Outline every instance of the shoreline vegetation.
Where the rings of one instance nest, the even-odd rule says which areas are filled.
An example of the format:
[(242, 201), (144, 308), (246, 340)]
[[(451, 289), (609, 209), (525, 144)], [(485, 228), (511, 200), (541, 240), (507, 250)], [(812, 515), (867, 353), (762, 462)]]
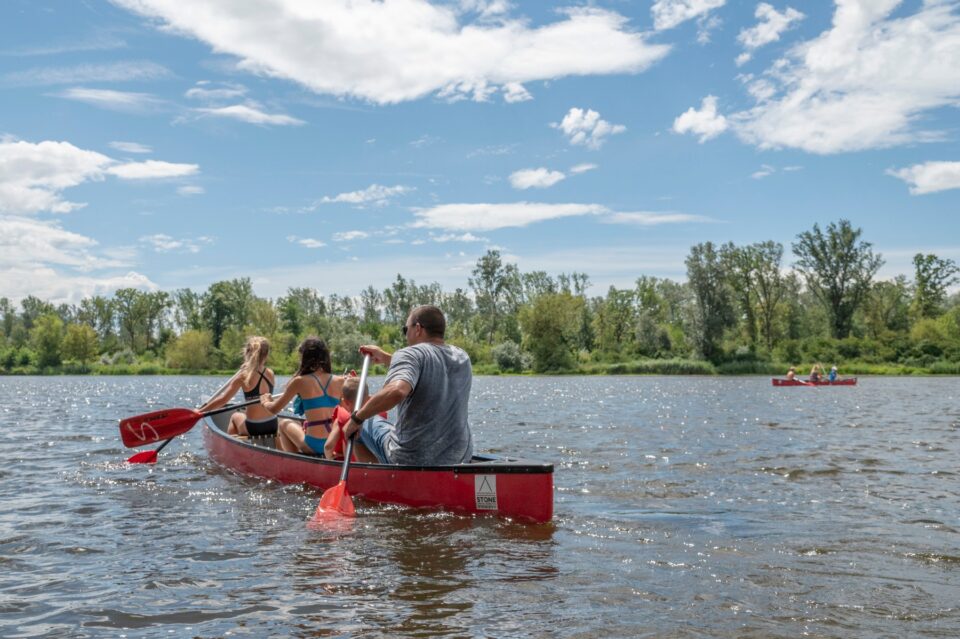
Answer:
[[(474, 376), (522, 376), (526, 377), (567, 376), (760, 376), (785, 377), (789, 364), (755, 361), (729, 362), (716, 365), (703, 360), (681, 359), (662, 360), (646, 359), (603, 364), (591, 364), (568, 370), (543, 372), (502, 370), (495, 365), (479, 365), (474, 368)], [(0, 372), (0, 376), (64, 376), (75, 375), (98, 376), (203, 376), (228, 377), (236, 373), (235, 369), (212, 370), (208, 369), (184, 369), (161, 367), (149, 364), (79, 366), (73, 363), (56, 367), (17, 367), (12, 370)], [(842, 378), (858, 376), (960, 376), (960, 362), (938, 362), (928, 367), (920, 367), (892, 364), (878, 364), (849, 362), (841, 373)], [(386, 375), (386, 369), (381, 366), (372, 366), (370, 375)], [(277, 375), (290, 376), (295, 371), (276, 369)], [(800, 378), (805, 379), (807, 374), (800, 374)]]
[(784, 246), (771, 240), (748, 245), (701, 243), (692, 247), (685, 261), (687, 281), (640, 275), (629, 288), (609, 287), (605, 295), (591, 295), (590, 277), (583, 273), (551, 275), (543, 271), (524, 272), (491, 249), (478, 259), (465, 287), (445, 291), (437, 282), (423, 286), (399, 274), (387, 289), (370, 286), (353, 296), (323, 295), (314, 288), (291, 288), (276, 300), (255, 295), (250, 277), (214, 282), (205, 292), (126, 289), (82, 299), (78, 304), (55, 304), (29, 295), (16, 304), (0, 296), (0, 375), (92, 374), (96, 375), (231, 374), (240, 366), (242, 348), (249, 335), (263, 335), (271, 342), (270, 366), (279, 374), (291, 374), (298, 363), (297, 345), (310, 334), (327, 340), (335, 369), (360, 368), (359, 345), (375, 343), (392, 352), (406, 345), (401, 329), (411, 307), (425, 303), (441, 307), (447, 318), (447, 341), (468, 351), (477, 375), (523, 374), (624, 375), (783, 375), (794, 365), (801, 377), (816, 363), (826, 370), (836, 364), (841, 375), (960, 375), (960, 293), (950, 291), (960, 280), (960, 268), (951, 260), (917, 252), (913, 259), (914, 273), (881, 280), (875, 278), (884, 261), (846, 220), (800, 233), (791, 247), (795, 262), (784, 265)]

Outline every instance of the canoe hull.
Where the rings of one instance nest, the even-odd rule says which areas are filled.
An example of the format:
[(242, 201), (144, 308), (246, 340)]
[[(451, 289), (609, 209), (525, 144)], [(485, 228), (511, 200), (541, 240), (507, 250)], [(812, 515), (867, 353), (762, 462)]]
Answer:
[[(553, 465), (506, 458), (475, 456), (473, 463), (436, 467), (421, 467), (352, 463), (347, 486), (350, 495), (377, 502), (398, 504), (420, 508), (433, 508), (468, 514), (491, 514), (537, 522), (551, 521), (553, 508)], [(337, 485), (343, 463), (318, 457), (280, 451), (274, 448), (241, 440), (226, 434), (212, 418), (204, 421), (204, 443), (210, 457), (219, 464), (239, 473), (269, 479), (286, 484), (302, 483), (325, 489)]]
[(834, 381), (824, 380), (816, 382), (811, 382), (794, 380), (790, 380), (778, 378), (772, 378), (772, 386), (855, 386), (857, 383), (857, 378), (847, 378)]

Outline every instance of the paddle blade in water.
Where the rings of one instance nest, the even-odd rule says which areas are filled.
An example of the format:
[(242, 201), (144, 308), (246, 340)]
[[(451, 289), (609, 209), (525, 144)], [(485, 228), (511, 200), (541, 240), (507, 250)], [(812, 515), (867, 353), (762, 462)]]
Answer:
[(139, 452), (127, 459), (127, 462), (133, 464), (152, 464), (157, 462), (158, 455), (156, 450), (148, 450)]
[(160, 410), (145, 414), (127, 418), (120, 421), (120, 432), (124, 447), (137, 447), (168, 439), (189, 431), (203, 415), (195, 410), (184, 408)]
[(355, 509), (352, 500), (346, 489), (346, 481), (341, 481), (336, 486), (325, 491), (311, 520), (311, 523), (316, 523), (328, 518), (345, 517), (355, 517)]

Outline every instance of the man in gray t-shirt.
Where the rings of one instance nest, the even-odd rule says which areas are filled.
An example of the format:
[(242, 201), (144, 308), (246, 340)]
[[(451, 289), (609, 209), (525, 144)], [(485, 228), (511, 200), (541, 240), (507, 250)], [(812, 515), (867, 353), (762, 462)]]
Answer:
[[(431, 466), (470, 462), (473, 454), (473, 442), (468, 420), (468, 403), (472, 380), (472, 366), (468, 355), (461, 348), (444, 343), (445, 318), (438, 307), (427, 305), (413, 308), (403, 328), (408, 344), (391, 356), (377, 346), (361, 346), (360, 353), (371, 355), (372, 362), (389, 365), (389, 369), (383, 387), (360, 409), (354, 412), (344, 431), (348, 435), (360, 429), (360, 440), (384, 463)], [(368, 418), (396, 407), (398, 419), (396, 426), (385, 420)]]

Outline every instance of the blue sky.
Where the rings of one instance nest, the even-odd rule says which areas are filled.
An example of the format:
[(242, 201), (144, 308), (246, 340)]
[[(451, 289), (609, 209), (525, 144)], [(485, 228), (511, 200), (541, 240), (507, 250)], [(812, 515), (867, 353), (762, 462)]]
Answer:
[(719, 0), (600, 1), (585, 3), (393, 0), (247, 0), (3, 0), (0, 9), (0, 296), (74, 302), (124, 286), (203, 289), (216, 280), (250, 276), (257, 294), (276, 298), (292, 286), (311, 286), (323, 293), (356, 294), (369, 283), (383, 289), (400, 273), (419, 282), (464, 287), (477, 258), (493, 247), (525, 271), (586, 272), (597, 295), (611, 285), (628, 288), (640, 274), (685, 279), (684, 259), (693, 243), (776, 240), (788, 248), (799, 232), (846, 217), (887, 260), (880, 276), (911, 275), (912, 254), (929, 251), (960, 262), (960, 1), (856, 0), (754, 3)]

